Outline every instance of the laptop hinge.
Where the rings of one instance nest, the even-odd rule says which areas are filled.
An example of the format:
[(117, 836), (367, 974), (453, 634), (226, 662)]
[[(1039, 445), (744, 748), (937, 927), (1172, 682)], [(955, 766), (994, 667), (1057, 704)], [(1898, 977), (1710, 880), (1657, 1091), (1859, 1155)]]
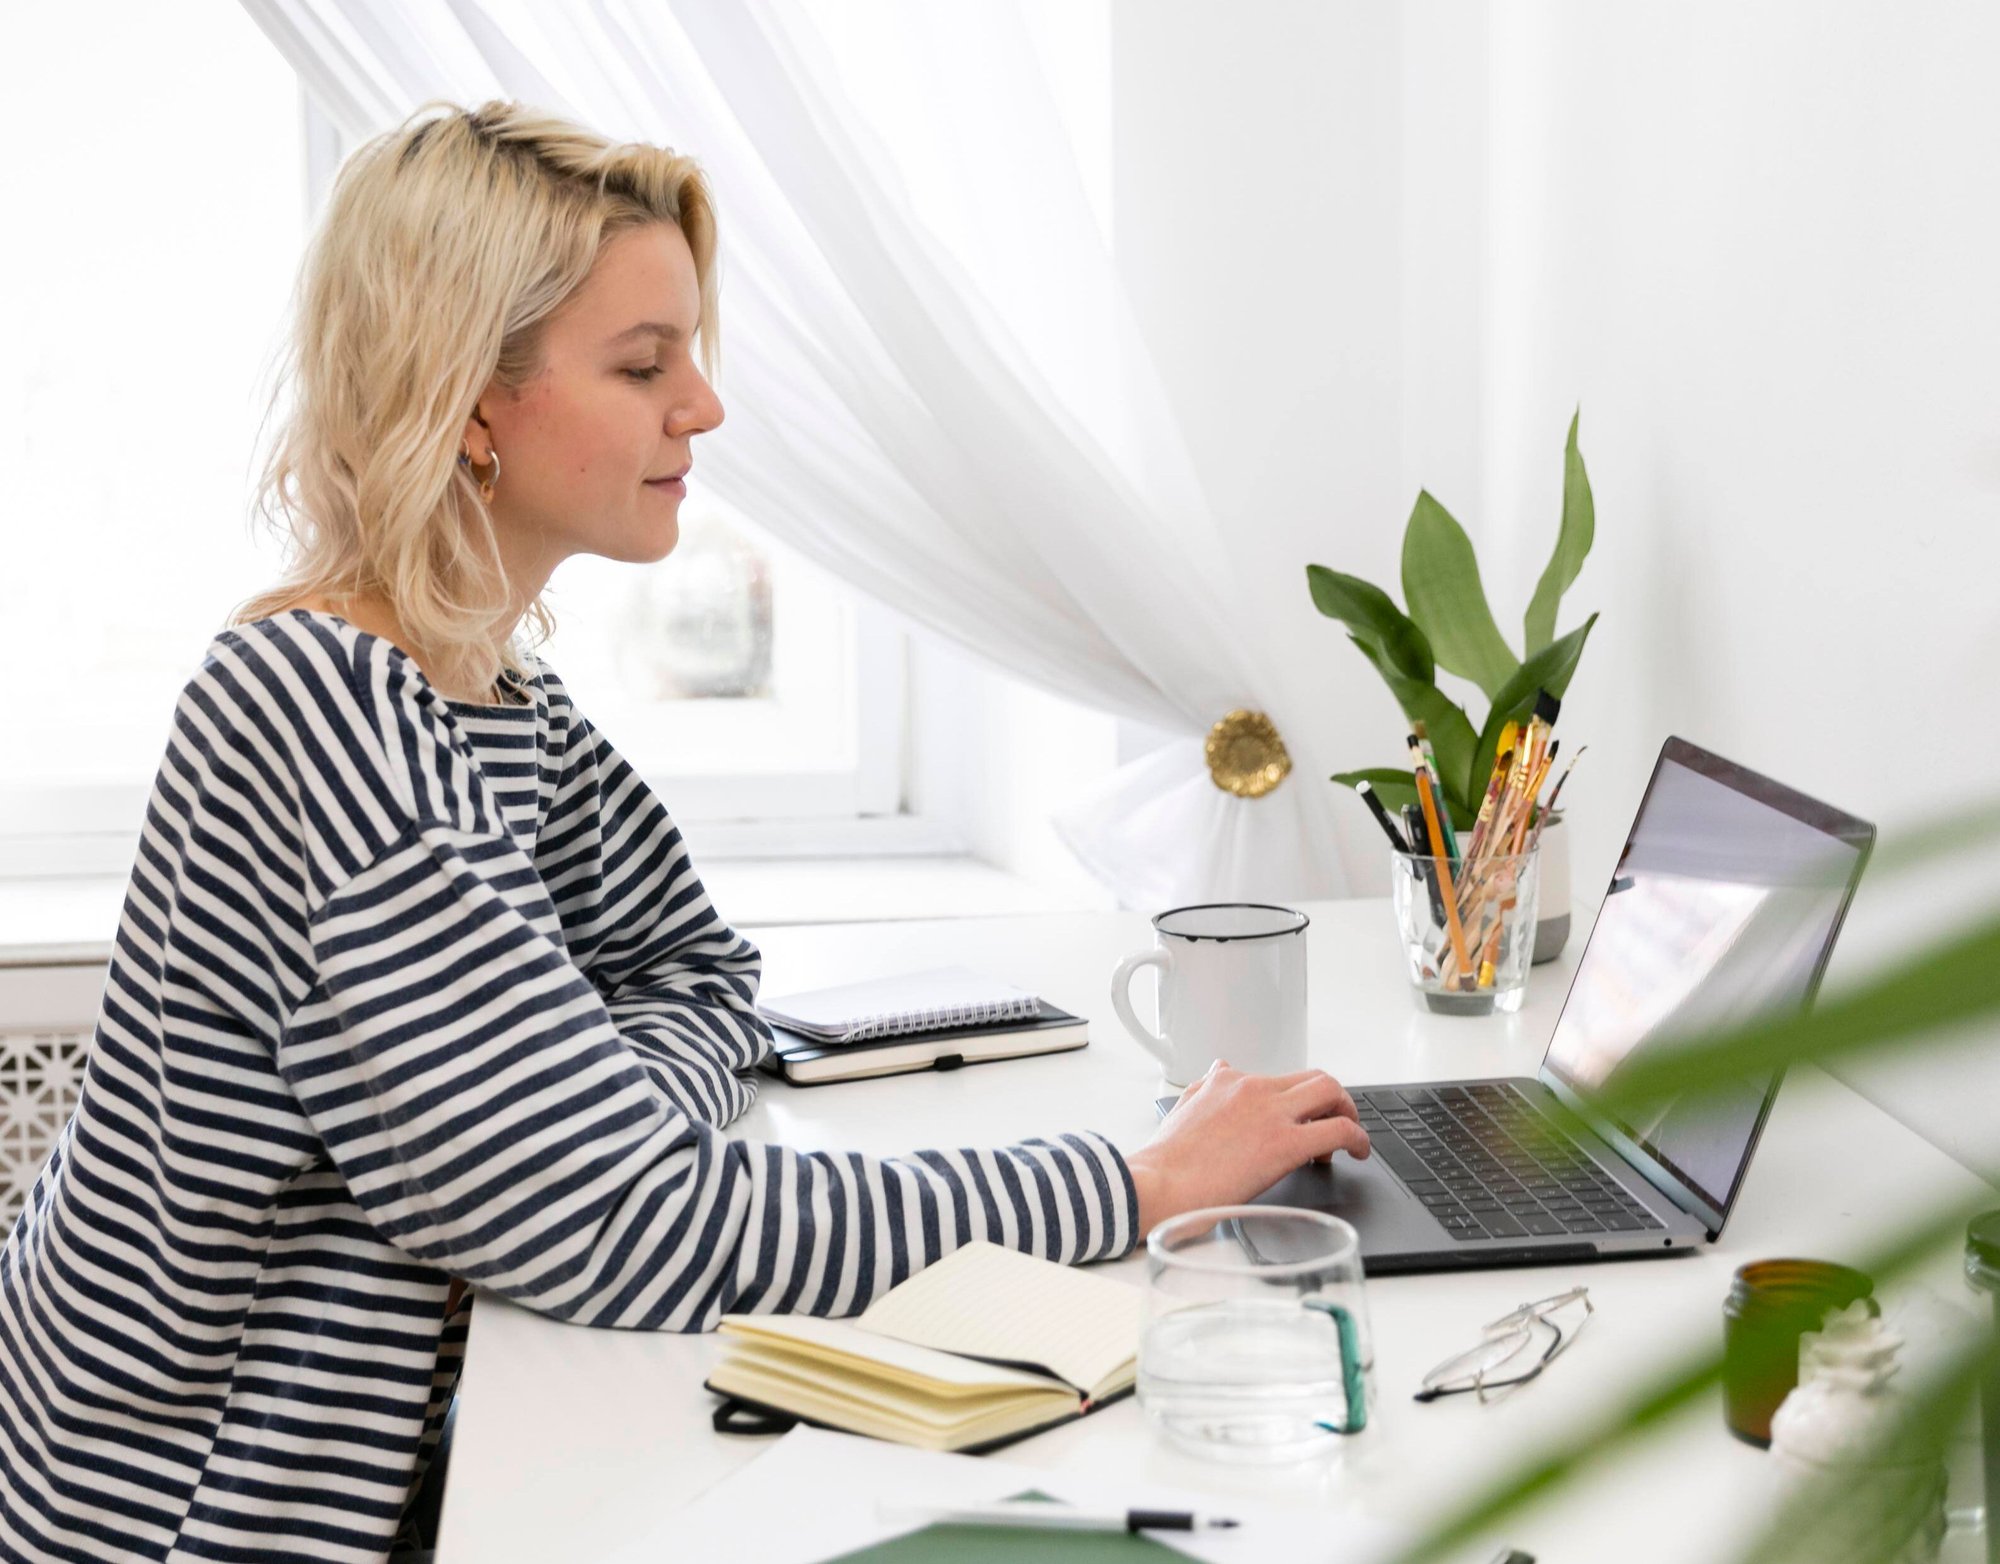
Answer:
[(1544, 1065), (1536, 1077), (1566, 1111), (1602, 1140), (1673, 1205), (1701, 1225), (1711, 1243), (1719, 1236), (1724, 1217), (1626, 1133), (1602, 1114), (1592, 1110), (1585, 1100)]

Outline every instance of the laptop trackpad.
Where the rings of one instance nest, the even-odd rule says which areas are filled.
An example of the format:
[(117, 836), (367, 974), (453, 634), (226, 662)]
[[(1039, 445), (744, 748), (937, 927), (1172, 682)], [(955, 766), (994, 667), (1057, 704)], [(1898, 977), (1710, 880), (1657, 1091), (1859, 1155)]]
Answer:
[[(1338, 1216), (1355, 1226), (1362, 1237), (1365, 1253), (1370, 1235), (1387, 1233), (1412, 1220), (1413, 1198), (1373, 1159), (1361, 1163), (1341, 1153), (1329, 1163), (1302, 1166), (1254, 1200), (1255, 1204), (1299, 1207)], [(1272, 1255), (1270, 1259), (1306, 1257)], [(1420, 1206), (1415, 1214), (1423, 1218)]]

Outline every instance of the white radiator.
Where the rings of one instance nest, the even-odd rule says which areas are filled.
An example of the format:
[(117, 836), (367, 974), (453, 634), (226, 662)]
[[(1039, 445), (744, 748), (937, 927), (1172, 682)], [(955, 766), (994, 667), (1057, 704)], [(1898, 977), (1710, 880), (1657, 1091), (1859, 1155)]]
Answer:
[(76, 1103), (105, 976), (101, 966), (80, 965), (0, 966), (0, 1234), (9, 1229)]

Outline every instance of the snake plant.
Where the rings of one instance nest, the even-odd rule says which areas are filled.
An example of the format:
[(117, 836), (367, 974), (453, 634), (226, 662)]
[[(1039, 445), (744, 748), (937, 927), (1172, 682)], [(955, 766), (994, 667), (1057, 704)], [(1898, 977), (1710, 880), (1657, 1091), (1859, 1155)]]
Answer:
[[(1562, 514), (1556, 545), (1524, 615), (1522, 653), (1518, 657), (1500, 632), (1488, 603), (1471, 540), (1456, 519), (1427, 490), (1419, 493), (1404, 534), (1400, 572), (1408, 611), (1368, 581), (1315, 564), (1307, 566), (1308, 587), (1319, 611), (1345, 624), (1351, 641), (1378, 671), (1411, 724), (1421, 723), (1435, 752), (1449, 814), (1461, 830), (1472, 825), (1506, 724), (1527, 720), (1542, 689), (1560, 699), (1572, 678), (1596, 615), (1561, 637), (1555, 635), (1558, 605), (1583, 565), (1594, 540), (1594, 501), (1578, 443), (1579, 415), (1571, 420), (1565, 450)], [(1406, 765), (1337, 773), (1331, 780), (1352, 787), (1366, 780), (1392, 811), (1416, 799), (1412, 774)], [(1435, 683), (1439, 668), (1471, 681), (1488, 698), (1488, 710), (1480, 726)]]

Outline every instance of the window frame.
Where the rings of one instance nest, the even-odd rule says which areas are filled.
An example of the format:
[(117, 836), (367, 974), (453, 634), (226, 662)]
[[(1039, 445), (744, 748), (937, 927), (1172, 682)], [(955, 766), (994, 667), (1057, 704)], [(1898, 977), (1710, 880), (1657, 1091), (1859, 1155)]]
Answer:
[[(907, 810), (911, 638), (880, 608), (859, 596), (849, 596), (854, 764), (755, 774), (641, 772), (683, 826), (692, 827), (710, 854), (752, 858), (949, 853), (963, 851), (959, 830), (948, 822), (918, 818)], [(154, 779), (128, 782), (0, 787), (0, 881), (127, 874), (132, 864)], [(301, 80), (298, 86), (306, 152), (300, 191), (308, 233), (350, 145)]]

